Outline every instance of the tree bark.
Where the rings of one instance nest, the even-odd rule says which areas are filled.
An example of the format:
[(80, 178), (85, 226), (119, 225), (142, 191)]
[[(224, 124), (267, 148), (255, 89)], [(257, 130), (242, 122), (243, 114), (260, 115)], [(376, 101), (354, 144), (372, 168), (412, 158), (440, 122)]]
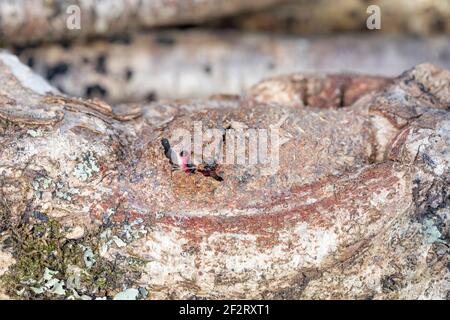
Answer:
[[(256, 1), (242, 0), (145, 0), (141, 1), (131, 0), (106, 1), (100, 0), (80, 0), (62, 1), (30, 0), (0, 1), (0, 41), (2, 45), (8, 44), (25, 45), (41, 41), (57, 41), (98, 36), (119, 34), (137, 29), (162, 26), (199, 23), (212, 18), (229, 15), (265, 7), (271, 4), (282, 2), (285, 0), (260, 0)], [(81, 21), (80, 28), (72, 28), (71, 23), (76, 11), (71, 11), (71, 6), (76, 6), (79, 10)]]
[[(240, 29), (301, 34), (328, 34), (334, 32), (358, 32), (362, 31), (371, 32), (393, 33), (423, 35), (450, 33), (450, 8), (446, 0), (375, 0), (370, 2), (363, 0), (320, 0), (316, 1), (300, 0), (295, 0), (288, 3), (279, 5), (252, 13), (237, 15), (224, 20), (212, 21), (211, 26), (233, 26)], [(377, 5), (380, 9), (381, 29), (368, 30), (366, 21), (373, 12), (367, 8), (371, 5)]]
[(234, 32), (214, 32), (204, 31), (163, 31), (137, 34), (118, 41), (99, 40), (85, 44), (73, 44), (68, 47), (58, 44), (52, 44), (19, 52), (21, 59), (61, 91), (73, 96), (90, 98), (97, 97), (112, 103), (133, 102), (148, 100), (178, 98), (205, 98), (215, 93), (241, 94), (265, 77), (295, 72), (311, 73), (318, 72), (348, 72), (394, 76), (425, 61), (450, 69), (450, 43), (446, 37), (416, 38), (398, 36), (384, 37), (377, 35), (363, 35), (305, 38)]
[[(97, 100), (81, 100), (45, 91), (54, 91), (39, 79), (29, 80), (24, 70), (13, 57), (2, 53), (0, 60), (0, 182), (2, 290), (14, 298), (55, 298), (88, 299), (108, 297), (125, 298), (369, 298), (448, 298), (450, 141), (450, 72), (428, 65), (420, 65), (394, 79), (347, 75), (307, 76), (299, 74), (268, 80), (252, 89), (246, 96), (220, 96), (202, 101), (177, 101), (131, 106), (110, 106)], [(252, 129), (268, 130), (268, 162), (250, 162), (250, 148), (242, 154), (247, 161), (221, 162), (219, 152), (208, 153), (203, 148), (215, 142), (226, 150), (244, 139), (249, 147), (256, 145)], [(193, 134), (199, 127), (217, 129), (219, 139), (200, 142), (204, 158), (197, 159), (176, 136)], [(245, 132), (233, 140), (232, 133)]]

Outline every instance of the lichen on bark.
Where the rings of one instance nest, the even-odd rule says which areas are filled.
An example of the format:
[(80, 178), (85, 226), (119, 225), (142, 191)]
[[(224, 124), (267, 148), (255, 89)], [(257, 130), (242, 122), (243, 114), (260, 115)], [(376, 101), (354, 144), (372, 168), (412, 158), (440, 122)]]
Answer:
[[(57, 93), (38, 92), (13, 71), (16, 60), (8, 58), (9, 64), (0, 62), (0, 143), (0, 213), (5, 220), (1, 224), (2, 254), (10, 262), (2, 277), (2, 289), (15, 298), (62, 298), (66, 299), (123, 298), (374, 298), (423, 298), (446, 299), (449, 289), (448, 250), (449, 245), (450, 117), (450, 72), (430, 65), (420, 65), (395, 78), (348, 75), (292, 75), (273, 78), (258, 84), (242, 96), (218, 96), (205, 100), (163, 102), (130, 106), (120, 105), (110, 106), (102, 101), (76, 99)], [(222, 145), (231, 145), (225, 134), (232, 130), (277, 128), (280, 136), (278, 169), (267, 176), (264, 165), (248, 166), (241, 163), (202, 162), (194, 165), (184, 162), (186, 154), (176, 149), (172, 135), (177, 130), (189, 130), (200, 123), (206, 128), (218, 128)], [(174, 149), (183, 161), (175, 163), (170, 156)]]

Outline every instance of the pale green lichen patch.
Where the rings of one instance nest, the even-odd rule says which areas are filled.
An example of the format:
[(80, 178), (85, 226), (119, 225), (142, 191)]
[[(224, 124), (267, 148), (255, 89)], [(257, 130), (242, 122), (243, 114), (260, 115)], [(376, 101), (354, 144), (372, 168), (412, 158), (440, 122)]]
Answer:
[(43, 277), (37, 282), (35, 286), (29, 288), (36, 294), (42, 294), (46, 292), (53, 294), (58, 295), (64, 296), (66, 292), (64, 288), (65, 284), (63, 280), (58, 279), (54, 277), (59, 271), (55, 271), (45, 268)]
[(77, 164), (75, 168), (73, 173), (75, 177), (82, 181), (86, 181), (94, 175), (94, 174), (99, 172), (100, 170), (97, 160), (93, 152), (88, 152), (83, 155), (82, 160), (82, 161)]
[[(102, 256), (106, 255), (109, 249), (113, 246), (120, 249), (125, 247), (131, 242), (140, 238), (141, 238), (147, 234), (147, 229), (146, 229), (142, 219), (137, 219), (130, 223), (125, 223), (121, 226), (109, 227), (104, 230), (100, 235), (100, 255)], [(104, 221), (108, 222), (110, 217), (115, 213), (115, 209), (108, 209), (106, 215), (105, 213)]]
[(148, 294), (148, 290), (142, 287), (138, 287), (140, 288), (128, 288), (120, 292), (114, 296), (113, 300), (134, 300), (143, 299), (147, 298)]
[(441, 236), (442, 236), (433, 219), (431, 218), (425, 218), (422, 224), (423, 226), (423, 230), (425, 237), (425, 239), (428, 244), (431, 244), (437, 241), (440, 241)]
[(71, 201), (72, 200), (74, 196), (78, 195), (80, 192), (81, 191), (77, 188), (68, 188), (61, 182), (57, 182), (56, 184), (55, 197), (59, 199), (67, 201)]
[(32, 186), (35, 191), (39, 193), (40, 192), (46, 191), (53, 187), (53, 182), (51, 178), (46, 176), (36, 176), (32, 182)]
[(43, 134), (42, 130), (38, 129), (34, 130), (35, 129), (29, 129), (27, 132), (28, 135), (34, 138), (39, 137), (41, 137)]
[(138, 289), (130, 288), (131, 289), (127, 289), (121, 292), (120, 292), (114, 296), (114, 300), (137, 300), (137, 299), (139, 295), (140, 294)]
[(100, 255), (102, 256), (106, 255), (106, 254), (111, 246), (114, 245), (118, 248), (122, 248), (126, 246), (128, 244), (116, 235), (113, 235), (113, 229), (109, 228), (108, 228), (100, 234), (101, 247), (100, 248)]
[(105, 256), (111, 248), (115, 248), (119, 249), (127, 247), (128, 244), (146, 235), (148, 231), (142, 218), (135, 218), (130, 221), (129, 219), (124, 219), (120, 222), (114, 220), (113, 217), (118, 211), (114, 208), (108, 208), (102, 218), (103, 226), (103, 230), (101, 233), (99, 238), (100, 242), (100, 255)]
[(77, 193), (74, 193), (68, 192), (56, 191), (55, 194), (56, 197), (62, 200), (69, 201), (71, 201), (73, 196), (73, 195)]
[(83, 254), (83, 258), (86, 268), (91, 269), (95, 262), (96, 261), (95, 256), (91, 248), (85, 246), (81, 246), (84, 252)]
[(125, 224), (123, 227), (123, 234), (127, 241), (132, 241), (141, 238), (147, 234), (147, 231), (144, 224), (142, 219), (136, 219), (136, 220), (132, 222), (129, 224)]
[(68, 201), (72, 201), (73, 197), (79, 194), (80, 190), (77, 188), (71, 188), (61, 181), (61, 178), (52, 179), (52, 178), (42, 174), (35, 177), (31, 183), (31, 185), (37, 198), (41, 198), (44, 192), (51, 192), (53, 197), (63, 200)]

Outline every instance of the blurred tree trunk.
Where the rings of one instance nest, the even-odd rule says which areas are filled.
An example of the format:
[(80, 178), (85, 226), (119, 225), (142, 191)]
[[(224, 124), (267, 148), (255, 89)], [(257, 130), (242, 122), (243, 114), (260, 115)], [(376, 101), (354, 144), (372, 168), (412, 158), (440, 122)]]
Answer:
[[(68, 1), (46, 0), (1, 0), (0, 5), (0, 43), (7, 44), (27, 44), (39, 41), (54, 41), (102, 35), (111, 35), (146, 27), (154, 27), (161, 26), (199, 23), (212, 18), (231, 15), (240, 12), (266, 7), (271, 4), (282, 2), (286, 0), (145, 0), (138, 1), (134, 0), (118, 0), (114, 1), (92, 0), (72, 0)], [(72, 29), (73, 18), (80, 12), (80, 29)], [(68, 20), (71, 28), (68, 29)]]
[(419, 63), (427, 61), (450, 69), (450, 43), (447, 38), (441, 37), (422, 39), (401, 36), (381, 37), (377, 35), (341, 36), (317, 38), (301, 38), (232, 32), (192, 31), (164, 31), (137, 34), (111, 42), (103, 40), (81, 44), (73, 44), (69, 47), (58, 44), (53, 44), (20, 52), (20, 58), (55, 86), (73, 96), (102, 98), (112, 103), (151, 100), (162, 98), (193, 98), (204, 97), (216, 93), (240, 94), (255, 83), (266, 77), (284, 73), (301, 72), (354, 72), (390, 76), (397, 75)]
[(450, 33), (450, 6), (448, 0), (375, 0), (371, 1), (359, 0), (318, 0), (314, 1), (304, 0), (297, 0), (268, 9), (231, 18), (221, 22), (213, 22), (212, 25), (233, 26), (240, 29), (274, 31), (301, 34), (323, 34), (332, 32), (355, 31), (367, 31), (366, 22), (371, 13), (367, 13), (368, 5), (379, 5), (381, 14), (381, 29), (371, 32), (405, 33), (425, 35), (443, 33)]

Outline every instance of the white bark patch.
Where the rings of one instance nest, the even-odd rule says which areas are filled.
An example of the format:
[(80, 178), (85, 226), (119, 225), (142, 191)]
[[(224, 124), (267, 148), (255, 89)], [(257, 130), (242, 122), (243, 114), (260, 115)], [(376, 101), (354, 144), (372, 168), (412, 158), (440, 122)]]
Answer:
[(21, 63), (16, 56), (4, 51), (0, 51), (0, 61), (8, 66), (12, 73), (23, 86), (39, 94), (43, 95), (47, 93), (51, 93), (58, 94), (58, 90), (49, 84), (40, 76), (36, 74), (27, 66)]
[(11, 254), (3, 251), (0, 251), (0, 276), (2, 276), (7, 271), (9, 267), (15, 263), (16, 261)]

